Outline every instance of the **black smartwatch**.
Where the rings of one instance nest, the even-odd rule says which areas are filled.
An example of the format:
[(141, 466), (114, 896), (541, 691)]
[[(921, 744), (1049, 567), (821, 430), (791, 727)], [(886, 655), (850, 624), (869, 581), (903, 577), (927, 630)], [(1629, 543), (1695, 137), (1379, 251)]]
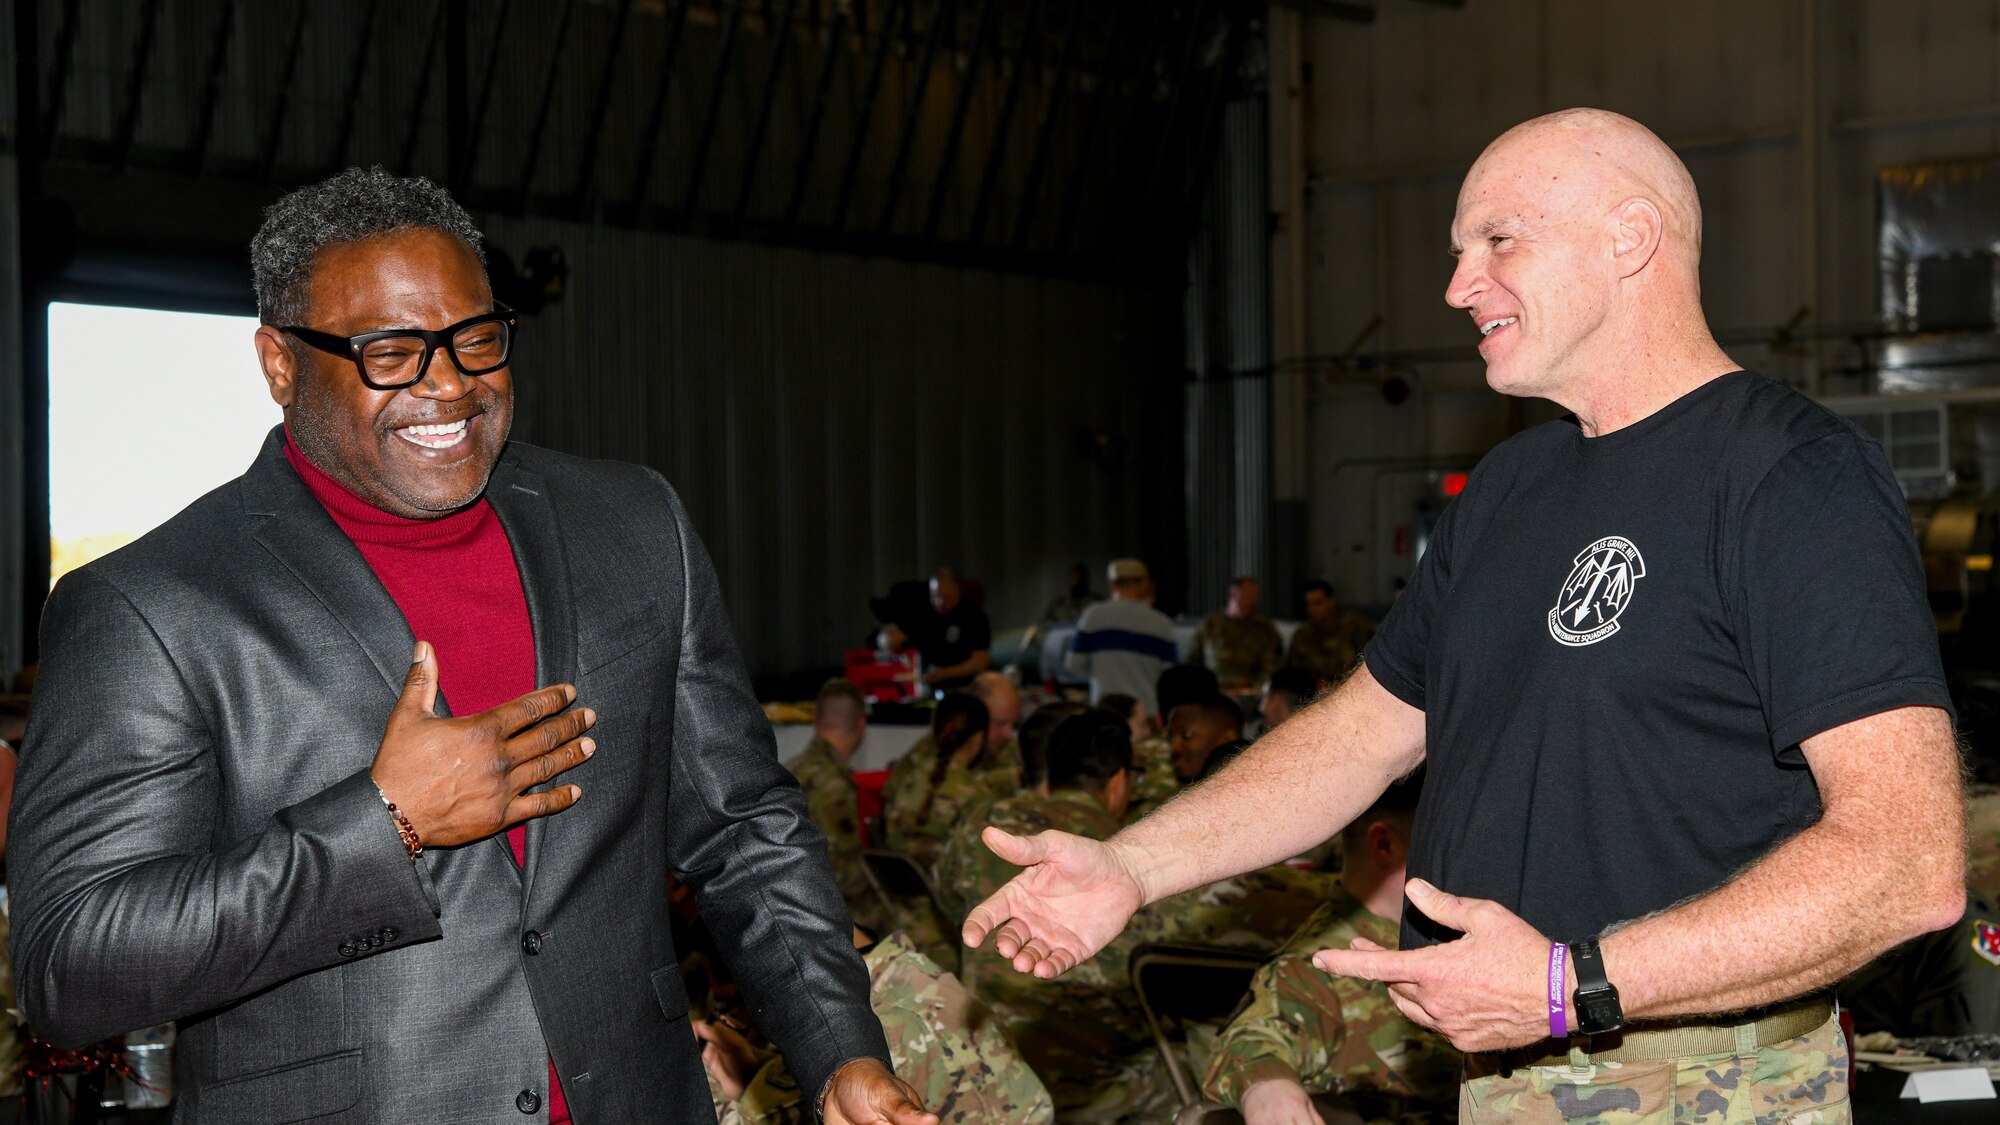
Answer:
[(1607, 1034), (1619, 1030), (1623, 1025), (1623, 1016), (1617, 991), (1606, 978), (1599, 940), (1594, 937), (1571, 944), (1570, 951), (1578, 982), (1573, 998), (1578, 1033), (1589, 1036)]

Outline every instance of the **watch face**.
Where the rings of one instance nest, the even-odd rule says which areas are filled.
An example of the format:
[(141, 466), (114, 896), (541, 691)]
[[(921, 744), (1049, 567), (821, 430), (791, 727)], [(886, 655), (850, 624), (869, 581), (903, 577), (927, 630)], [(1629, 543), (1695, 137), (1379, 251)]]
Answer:
[(1588, 1034), (1599, 1034), (1616, 1030), (1622, 1026), (1622, 1012), (1615, 990), (1606, 989), (1587, 995), (1580, 995), (1576, 998), (1579, 1010), (1579, 1029)]

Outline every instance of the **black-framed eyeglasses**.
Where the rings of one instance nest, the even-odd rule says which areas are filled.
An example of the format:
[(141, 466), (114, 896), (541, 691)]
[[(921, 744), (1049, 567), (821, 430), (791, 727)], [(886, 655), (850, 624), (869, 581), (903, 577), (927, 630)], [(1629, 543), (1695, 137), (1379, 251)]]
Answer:
[(469, 378), (490, 373), (508, 364), (519, 318), (514, 311), (501, 305), (492, 312), (475, 316), (438, 330), (397, 328), (344, 337), (301, 326), (280, 326), (278, 330), (294, 336), (315, 349), (352, 360), (363, 382), (374, 389), (386, 391), (408, 387), (423, 380), (435, 351), (444, 347), (458, 370)]

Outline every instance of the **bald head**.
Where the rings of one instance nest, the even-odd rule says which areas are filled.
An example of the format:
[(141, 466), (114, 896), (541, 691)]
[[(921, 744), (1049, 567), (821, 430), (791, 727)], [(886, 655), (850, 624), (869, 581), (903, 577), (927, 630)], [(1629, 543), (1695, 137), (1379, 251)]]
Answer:
[[(1504, 393), (1549, 398), (1576, 412), (1588, 432), (1615, 428), (1731, 367), (1708, 333), (1700, 302), (1701, 209), (1693, 180), (1679, 158), (1654, 133), (1627, 117), (1597, 109), (1570, 109), (1524, 122), (1498, 137), (1475, 162), (1460, 190), (1450, 243), (1458, 263), (1446, 294), (1449, 305), (1467, 310), (1480, 335), (1489, 384)], [(1631, 356), (1645, 355), (1652, 365), (1635, 372)]]
[(1684, 163), (1658, 136), (1637, 121), (1611, 111), (1589, 108), (1571, 108), (1535, 118), (1511, 128), (1488, 146), (1466, 179), (1467, 191), (1481, 175), (1526, 176), (1548, 193), (1552, 206), (1580, 214), (1609, 210), (1632, 198), (1646, 199), (1661, 212), (1666, 228), (1665, 251), (1698, 263), (1703, 219), (1696, 187)]
[(1014, 737), (1021, 710), (1021, 701), (1018, 688), (1008, 676), (998, 671), (989, 670), (981, 673), (974, 678), (969, 690), (984, 703), (988, 711), (989, 721), (986, 744), (990, 751), (996, 752)]

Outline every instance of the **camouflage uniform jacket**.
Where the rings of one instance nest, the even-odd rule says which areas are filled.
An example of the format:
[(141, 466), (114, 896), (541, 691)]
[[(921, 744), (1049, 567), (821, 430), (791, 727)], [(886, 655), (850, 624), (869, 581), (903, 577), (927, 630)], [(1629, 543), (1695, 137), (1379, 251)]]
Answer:
[(1170, 741), (1165, 735), (1153, 735), (1133, 743), (1134, 782), (1132, 799), (1123, 818), (1124, 825), (1134, 823), (1162, 805), (1180, 791), (1182, 785), (1174, 768)]
[(1205, 619), (1196, 634), (1188, 662), (1204, 663), (1213, 670), (1222, 688), (1259, 686), (1282, 664), (1283, 642), (1280, 634), (1269, 618), (1259, 615), (1238, 619), (1216, 612)]
[[(862, 955), (869, 973), (871, 1004), (885, 1031), (894, 1071), (917, 1090), (925, 1107), (940, 1116), (942, 1125), (1050, 1125), (1055, 1111), (1048, 1091), (1009, 1042), (990, 1012), (953, 977), (915, 948), (903, 934), (887, 936)], [(735, 1104), (716, 1099), (721, 1125), (801, 1125), (809, 1119), (808, 1100), (772, 1051)]]
[(1336, 874), (1302, 870), (1281, 864), (1230, 877), (1156, 903), (1149, 910), (1156, 940), (1210, 946), (1269, 955), (1284, 947), (1301, 925), (1316, 917), (1329, 901), (1344, 894)]
[(787, 765), (805, 793), (810, 817), (827, 838), (829, 857), (839, 888), (856, 923), (876, 933), (885, 930), (887, 918), (865, 870), (855, 782), (830, 745), (817, 736)]
[(931, 863), (953, 827), (967, 818), (974, 808), (1017, 792), (1020, 788), (1021, 760), (1017, 743), (1011, 740), (996, 753), (989, 753), (969, 768), (951, 764), (934, 787), (932, 780), (940, 751), (934, 736), (925, 734), (893, 764), (883, 790), (886, 846), (916, 857), (920, 863)]
[(1242, 1094), (1257, 1081), (1291, 1079), (1310, 1089), (1333, 1089), (1354, 1099), (1370, 1119), (1408, 1119), (1411, 1110), (1431, 1106), (1446, 1110), (1456, 1104), (1460, 1059), (1442, 1039), (1404, 1019), (1381, 984), (1323, 974), (1308, 959), (1321, 948), (1346, 948), (1357, 935), (1391, 949), (1397, 947), (1398, 923), (1376, 917), (1342, 888), (1293, 935), (1272, 962), (1258, 971), (1249, 996), (1221, 1037), (1203, 1090), (1212, 1098), (1240, 1108)]
[(1336, 680), (1345, 676), (1352, 670), (1362, 650), (1375, 633), (1375, 627), (1359, 615), (1345, 610), (1337, 610), (1333, 622), (1324, 626), (1309, 619), (1303, 622), (1293, 634), (1285, 661), (1286, 666), (1306, 668), (1327, 679)]

